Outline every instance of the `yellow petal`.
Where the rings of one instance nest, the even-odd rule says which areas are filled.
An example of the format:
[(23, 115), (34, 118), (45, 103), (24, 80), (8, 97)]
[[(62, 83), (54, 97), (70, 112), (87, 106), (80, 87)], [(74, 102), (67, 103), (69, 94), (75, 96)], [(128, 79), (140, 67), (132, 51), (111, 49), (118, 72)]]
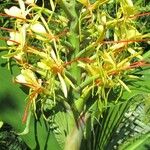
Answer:
[(38, 62), (37, 64), (39, 68), (46, 69), (44, 70), (49, 70), (50, 69), (50, 65), (49, 67), (46, 63), (42, 62)]
[(21, 74), (17, 76), (15, 80), (17, 83), (26, 84), (27, 82), (25, 78), (22, 74)]
[(89, 2), (88, 0), (76, 0), (85, 6), (88, 6)]
[(6, 14), (11, 16), (22, 17), (21, 9), (15, 6), (12, 6), (12, 7), (8, 9), (4, 9), (4, 10)]
[(52, 59), (53, 57), (53, 60), (57, 61), (57, 58), (55, 53), (54, 50), (51, 50), (50, 54), (51, 52), (51, 55)]
[(28, 4), (33, 4), (37, 1), (33, 0), (26, 0), (25, 3)]
[(22, 17), (25, 18), (26, 14), (25, 13), (25, 5), (23, 0), (18, 0), (20, 8), (21, 8)]
[(119, 83), (129, 92), (131, 92), (131, 90), (129, 88), (122, 80), (118, 79)]
[(64, 78), (67, 84), (68, 83), (74, 90), (75, 88), (75, 87), (73, 83), (72, 82), (68, 77), (64, 76)]
[(28, 69), (24, 70), (21, 70), (22, 75), (24, 76), (26, 81), (30, 84), (35, 84), (39, 83), (37, 82), (35, 74), (30, 70)]
[(62, 89), (62, 90), (64, 94), (65, 98), (67, 98), (68, 93), (67, 92), (67, 88), (66, 84), (64, 80), (60, 74), (59, 72), (58, 75), (61, 85)]
[(125, 0), (127, 4), (131, 7), (133, 7), (133, 3), (132, 0)]
[[(137, 54), (137, 53), (134, 49), (130, 48), (128, 48), (128, 50), (131, 54), (135, 55), (133, 54)], [(141, 60), (144, 58), (139, 54), (140, 55), (135, 56)]]

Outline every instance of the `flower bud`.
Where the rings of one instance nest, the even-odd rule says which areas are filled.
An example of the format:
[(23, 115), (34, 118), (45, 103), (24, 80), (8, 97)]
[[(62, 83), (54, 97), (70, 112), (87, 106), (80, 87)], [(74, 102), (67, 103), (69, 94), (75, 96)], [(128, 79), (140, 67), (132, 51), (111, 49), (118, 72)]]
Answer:
[(43, 25), (39, 23), (34, 23), (36, 24), (31, 25), (31, 30), (36, 33), (45, 34), (47, 33), (46, 30)]

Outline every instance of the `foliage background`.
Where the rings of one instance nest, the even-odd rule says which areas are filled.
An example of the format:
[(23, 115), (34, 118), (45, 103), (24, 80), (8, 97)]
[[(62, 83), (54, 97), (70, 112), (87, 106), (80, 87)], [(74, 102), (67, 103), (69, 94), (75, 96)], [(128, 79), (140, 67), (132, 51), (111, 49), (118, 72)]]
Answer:
[[(14, 65), (13, 69), (11, 71), (7, 69), (7, 64), (6, 60), (0, 59), (0, 120), (2, 120), (6, 123), (3, 128), (0, 129), (0, 145), (7, 146), (2, 149), (6, 149), (6, 147), (9, 149), (28, 149), (26, 144), (22, 142), (22, 138), (27, 144), (34, 146), (38, 149), (45, 143), (44, 146), (45, 149), (52, 148), (58, 150), (60, 149), (54, 135), (50, 130), (49, 126), (47, 127), (42, 119), (40, 121), (40, 125), (36, 126), (37, 128), (35, 130), (35, 125), (32, 120), (31, 126), (31, 130), (30, 134), (21, 137), (21, 138), (17, 136), (16, 140), (16, 135), (13, 131), (22, 132), (26, 125), (21, 124), (21, 120), (25, 104), (22, 100), (26, 98), (26, 93), (21, 91), (23, 90), (17, 85), (12, 83), (12, 77), (19, 73), (18, 67)], [(132, 98), (131, 102), (133, 102), (131, 107), (126, 108), (126, 112), (132, 111), (134, 118), (133, 120), (126, 116), (123, 122), (124, 124), (121, 126), (115, 126), (113, 130), (117, 130), (118, 127), (120, 130), (119, 135), (115, 132), (111, 135), (111, 139), (108, 139), (110, 147), (112, 142), (117, 145), (119, 140), (121, 140), (121, 144), (125, 140), (130, 139), (130, 134), (138, 133), (142, 131), (134, 130), (138, 126), (142, 126), (140, 123), (143, 122), (142, 113), (143, 115), (144, 111), (148, 112), (150, 104), (149, 99), (149, 95), (141, 95), (137, 97), (133, 97), (133, 95), (129, 95), (126, 93), (124, 93), (123, 99)], [(150, 73), (149, 68), (146, 68), (141, 71), (146, 77), (141, 81), (136, 82), (130, 87), (134, 87), (133, 91), (135, 90), (134, 94), (139, 93), (139, 91), (143, 90), (143, 93), (149, 93), (150, 86), (150, 82), (149, 77)], [(146, 33), (150, 32), (150, 16), (142, 16), (137, 21), (137, 25), (142, 32)], [(150, 11), (150, 2), (146, 1), (139, 0), (134, 2), (139, 6), (139, 12), (146, 12)], [(144, 141), (144, 143), (137, 149), (142, 150), (148, 150), (150, 146), (149, 143), (149, 138)], [(149, 56), (147, 52), (149, 51), (149, 44), (145, 42), (141, 43), (144, 49), (146, 56), (145, 56), (149, 61)], [(3, 1), (0, 5), (1, 10), (7, 6), (13, 5), (13, 2), (9, 1)], [(145, 115), (149, 113), (144, 113), (144, 120), (148, 120), (148, 123), (150, 120), (148, 116)], [(98, 127), (94, 127), (98, 134), (102, 129)], [(1, 25), (5, 22), (4, 18), (0, 16)], [(128, 130), (131, 133), (126, 136), (120, 134), (121, 133), (126, 133)], [(0, 44), (1, 46), (6, 44), (4, 41), (0, 40)], [(109, 6), (107, 11), (112, 11), (113, 6)], [(106, 117), (102, 122), (110, 121), (108, 117)], [(109, 112), (106, 111), (104, 115), (105, 116), (109, 116)], [(44, 139), (48, 138), (50, 139), (47, 144)], [(0, 37), (3, 37), (4, 33), (0, 32)], [(129, 124), (128, 128), (125, 126), (125, 122)], [(142, 74), (140, 69), (136, 73)], [(143, 112), (136, 116), (138, 111)], [(144, 125), (143, 127), (144, 129), (149, 126), (149, 124), (146, 126)], [(139, 89), (140, 84), (143, 88), (144, 89)], [(99, 139), (99, 135), (96, 135), (96, 139)], [(117, 111), (121, 111), (119, 106)], [(106, 150), (111, 148), (106, 146)], [(108, 127), (107, 125), (104, 130), (106, 130)], [(111, 141), (115, 138), (115, 136), (116, 141)], [(4, 55), (1, 51), (0, 55)], [(138, 124), (135, 120), (139, 120)], [(91, 145), (95, 145), (94, 143), (90, 143)], [(92, 134), (90, 139), (93, 139)], [(134, 126), (133, 130), (130, 128)], [(131, 106), (131, 103), (127, 104)], [(10, 117), (10, 114), (14, 114)], [(38, 138), (40, 134), (40, 140)], [(125, 108), (121, 109), (124, 111)], [(113, 112), (113, 107), (111, 113)], [(14, 143), (14, 138), (16, 141)], [(124, 131), (125, 128), (127, 131)], [(134, 124), (132, 122), (134, 120)], [(84, 141), (85, 143), (88, 141)], [(35, 132), (38, 131), (38, 133)], [(39, 3), (40, 6), (40, 2)]]

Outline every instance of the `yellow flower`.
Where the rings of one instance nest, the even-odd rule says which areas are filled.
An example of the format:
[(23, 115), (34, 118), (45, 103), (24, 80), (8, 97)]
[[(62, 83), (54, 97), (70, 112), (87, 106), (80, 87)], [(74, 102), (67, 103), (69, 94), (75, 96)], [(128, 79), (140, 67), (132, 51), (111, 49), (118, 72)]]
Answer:
[(14, 32), (10, 32), (10, 38), (7, 42), (7, 43), (9, 46), (13, 45), (17, 44), (15, 43), (21, 44), (22, 48), (24, 46), (26, 37), (26, 29), (28, 26), (28, 24), (24, 24), (23, 26), (19, 28), (19, 31)]
[(67, 88), (66, 84), (63, 78), (60, 73), (58, 73), (58, 77), (60, 81), (62, 91), (65, 97), (66, 99), (68, 95)]
[(23, 1), (22, 0), (18, 0), (20, 8), (19, 8), (15, 6), (13, 6), (8, 9), (4, 9), (4, 10), (7, 15), (14, 16), (21, 18), (26, 19), (26, 15), (28, 14), (30, 10), (25, 10), (25, 5)]
[(19, 17), (21, 18), (25, 18), (22, 14), (21, 9), (15, 6), (12, 6), (12, 7), (8, 9), (4, 9), (4, 10), (7, 15)]
[(21, 69), (21, 74), (16, 77), (15, 82), (22, 84), (30, 88), (30, 90), (29, 99), (26, 107), (25, 110), (22, 121), (25, 123), (27, 119), (30, 106), (32, 105), (30, 104), (33, 104), (34, 110), (35, 112), (36, 110), (36, 106), (35, 101), (40, 93), (43, 92), (43, 89), (41, 85), (42, 84), (42, 80), (41, 79), (37, 79), (35, 74), (29, 69), (23, 69), (22, 71)]
[[(9, 40), (11, 41), (7, 41), (7, 44), (11, 46), (12, 45), (16, 44), (15, 41), (16, 42), (20, 43), (21, 41), (21, 37), (19, 32), (10, 32), (10, 39)], [(14, 41), (15, 42), (13, 42), (13, 41)]]
[(40, 89), (41, 88), (42, 80), (40, 79), (37, 80), (37, 79), (34, 73), (29, 69), (23, 69), (25, 70), (21, 70), (21, 74), (16, 77), (15, 81), (18, 83), (22, 84), (31, 88), (34, 90)]

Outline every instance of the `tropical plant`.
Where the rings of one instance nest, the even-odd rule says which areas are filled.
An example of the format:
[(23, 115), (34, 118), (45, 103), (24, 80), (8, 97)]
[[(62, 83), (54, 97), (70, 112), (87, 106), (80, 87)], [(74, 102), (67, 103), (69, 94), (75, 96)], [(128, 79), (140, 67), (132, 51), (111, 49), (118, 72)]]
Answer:
[[(150, 55), (148, 49), (145, 53), (141, 43), (145, 42), (147, 45), (150, 36), (149, 32), (139, 29), (140, 22), (137, 21), (137, 18), (150, 14), (147, 12), (140, 13), (139, 7), (130, 0), (109, 1), (107, 0), (59, 0), (55, 1), (51, 0), (47, 3), (43, 2), (41, 6), (33, 1), (25, 0), (18, 0), (18, 3), (11, 3), (9, 8), (3, 7), (1, 18), (2, 23), (0, 35), (1, 65), (1, 81), (3, 81), (0, 88), (2, 92), (10, 91), (10, 95), (3, 95), (1, 102), (1, 120), (10, 124), (15, 129), (15, 133), (23, 139), (30, 149), (48, 149), (59, 150), (63, 149), (68, 150), (74, 150), (83, 149), (87, 150), (120, 149), (136, 149), (138, 145), (150, 139), (149, 118), (142, 124), (145, 117), (144, 111), (148, 113), (150, 107), (148, 98), (150, 90), (149, 77), (149, 73), (150, 69), (148, 60)], [(11, 79), (10, 70), (13, 75), (13, 82), (21, 86), (13, 85), (8, 79), (6, 82), (5, 78)], [(140, 115), (133, 117), (138, 112), (137, 105), (143, 108)], [(128, 139), (131, 135), (133, 139), (129, 141), (136, 141), (129, 145)], [(23, 116), (21, 124), (20, 116)], [(6, 70), (7, 65), (10, 71)], [(4, 112), (3, 108), (8, 108)], [(22, 101), (26, 98), (26, 102)], [(143, 139), (140, 138), (140, 133)], [(21, 132), (24, 127), (25, 129)]]

